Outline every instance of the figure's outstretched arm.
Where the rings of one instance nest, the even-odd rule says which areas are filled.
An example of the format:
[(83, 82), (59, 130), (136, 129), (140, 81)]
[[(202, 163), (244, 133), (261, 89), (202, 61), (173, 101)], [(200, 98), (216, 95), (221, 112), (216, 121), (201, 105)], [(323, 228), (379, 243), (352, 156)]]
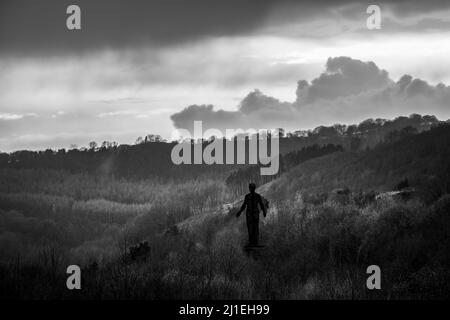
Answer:
[(239, 217), (240, 215), (245, 209), (247, 205), (247, 198), (245, 198), (243, 203), (239, 211), (237, 212), (236, 217)]
[(260, 195), (259, 200), (259, 204), (263, 212), (264, 217), (266, 217), (267, 214), (265, 206), (262, 200), (262, 198)]

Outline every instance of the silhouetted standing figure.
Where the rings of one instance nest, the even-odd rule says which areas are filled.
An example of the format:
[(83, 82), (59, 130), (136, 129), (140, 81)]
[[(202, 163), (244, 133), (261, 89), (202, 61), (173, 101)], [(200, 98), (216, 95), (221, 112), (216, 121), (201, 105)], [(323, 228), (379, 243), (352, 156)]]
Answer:
[(239, 217), (242, 212), (246, 207), (246, 217), (247, 225), (249, 240), (249, 246), (258, 246), (259, 230), (259, 206), (263, 212), (265, 218), (267, 213), (264, 205), (262, 199), (261, 195), (255, 192), (256, 186), (254, 183), (249, 183), (249, 189), (250, 193), (246, 195), (243, 203), (239, 211), (237, 212), (236, 217)]

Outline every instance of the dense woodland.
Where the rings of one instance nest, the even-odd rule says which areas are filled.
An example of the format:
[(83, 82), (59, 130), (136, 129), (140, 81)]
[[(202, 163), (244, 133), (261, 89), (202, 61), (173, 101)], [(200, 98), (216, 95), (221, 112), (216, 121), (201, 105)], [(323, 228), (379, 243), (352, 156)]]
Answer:
[[(84, 173), (133, 179), (189, 179), (204, 174), (218, 174), (238, 169), (239, 165), (174, 165), (171, 160), (170, 155), (175, 142), (168, 142), (157, 135), (150, 134), (144, 137), (138, 137), (134, 145), (119, 145), (114, 142), (103, 141), (100, 145), (93, 141), (89, 143), (88, 147), (39, 151), (29, 151), (25, 150), (8, 153), (0, 153), (0, 168), (29, 169), (49, 169), (62, 170), (72, 173)], [(391, 142), (404, 136), (428, 130), (441, 122), (433, 116), (422, 116), (415, 114), (408, 117), (399, 117), (393, 120), (377, 119), (369, 119), (357, 125), (336, 125), (328, 127), (323, 126), (307, 131), (296, 131), (286, 133), (280, 128), (280, 151), (282, 155), (310, 146), (317, 145), (321, 146), (331, 144), (340, 146), (346, 150), (353, 151), (359, 151), (371, 148), (382, 142)], [(192, 141), (192, 143), (202, 143), (203, 148), (211, 141)], [(248, 141), (246, 150), (248, 153)]]
[[(156, 136), (138, 139), (134, 146), (120, 146), (113, 143), (91, 144), (90, 148), (41, 152), (21, 151), (0, 154), (0, 294), (1, 298), (62, 299), (256, 299), (441, 299), (450, 297), (450, 126), (431, 116), (412, 115), (391, 120), (368, 120), (353, 126), (338, 125), (288, 133), (281, 132), (281, 165), (279, 175), (272, 177), (260, 177), (258, 166), (174, 165), (169, 161), (172, 144)], [(270, 202), (268, 217), (262, 220), (261, 238), (266, 248), (256, 260), (242, 250), (246, 242), (245, 220), (233, 216), (249, 180), (265, 185), (259, 189)], [(382, 271), (382, 290), (370, 291), (365, 288), (366, 266), (378, 264)], [(76, 263), (82, 267), (82, 290), (66, 290), (66, 266)]]

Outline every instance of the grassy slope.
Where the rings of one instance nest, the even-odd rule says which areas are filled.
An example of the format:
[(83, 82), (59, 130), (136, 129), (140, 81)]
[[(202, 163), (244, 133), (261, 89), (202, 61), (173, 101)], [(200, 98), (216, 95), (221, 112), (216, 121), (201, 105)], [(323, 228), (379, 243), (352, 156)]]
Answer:
[[(269, 199), (272, 209), (282, 207), (287, 203), (295, 200), (300, 193), (306, 199), (316, 198), (323, 194), (325, 199), (332, 190), (339, 188), (348, 188), (353, 192), (372, 192), (376, 193), (394, 189), (397, 183), (404, 178), (408, 178), (411, 184), (418, 189), (419, 195), (426, 200), (437, 200), (441, 195), (449, 192), (450, 168), (448, 161), (450, 157), (450, 125), (444, 125), (433, 130), (409, 137), (392, 144), (381, 145), (374, 149), (358, 153), (354, 152), (338, 152), (304, 162), (284, 174), (280, 178), (259, 187), (257, 191)], [(195, 232), (209, 224), (215, 224), (220, 230), (229, 229), (236, 229), (241, 222), (234, 219), (234, 214), (242, 203), (242, 197), (229, 203), (221, 205), (215, 209), (192, 216), (176, 225), (179, 230)], [(271, 214), (275, 210), (269, 210), (269, 219)]]
[[(374, 149), (360, 153), (342, 152), (329, 155), (308, 161), (294, 168), (275, 181), (268, 192), (277, 200), (284, 200), (294, 197), (297, 192), (310, 194), (328, 192), (336, 188), (349, 188), (353, 191), (381, 191), (392, 190), (401, 179), (408, 178), (409, 182), (423, 191), (445, 193), (449, 191), (450, 171), (450, 125), (445, 125), (426, 132), (408, 137), (393, 144), (382, 145)], [(433, 190), (437, 188), (441, 190)]]

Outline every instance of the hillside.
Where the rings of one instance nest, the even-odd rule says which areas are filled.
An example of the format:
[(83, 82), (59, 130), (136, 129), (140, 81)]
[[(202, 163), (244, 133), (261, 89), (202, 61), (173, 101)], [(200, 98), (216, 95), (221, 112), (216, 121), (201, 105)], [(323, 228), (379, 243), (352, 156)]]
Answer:
[[(243, 165), (174, 165), (171, 160), (170, 154), (175, 143), (166, 141), (157, 135), (147, 135), (144, 140), (140, 136), (134, 145), (119, 145), (114, 142), (105, 141), (98, 146), (96, 142), (91, 142), (89, 148), (31, 151), (23, 150), (10, 153), (0, 153), (0, 168), (9, 169), (43, 169), (62, 170), (72, 173), (83, 173), (139, 180), (151, 178), (170, 180), (188, 180), (203, 175), (221, 175), (225, 177), (234, 170), (247, 167)], [(398, 117), (392, 120), (380, 119), (368, 119), (358, 124), (348, 125), (337, 124), (332, 126), (321, 126), (311, 130), (284, 133), (281, 129), (280, 138), (280, 154), (284, 155), (315, 145), (322, 146), (331, 145), (340, 146), (346, 150), (353, 151), (360, 151), (375, 147), (378, 143), (387, 142), (392, 142), (406, 136), (426, 131), (442, 122), (432, 116), (414, 114), (408, 117)], [(204, 140), (203, 148), (209, 143)]]
[[(374, 201), (376, 195), (386, 191), (395, 190), (400, 181), (407, 179), (410, 187), (415, 190), (414, 195), (427, 203), (431, 203), (437, 200), (443, 195), (450, 193), (450, 143), (450, 125), (444, 124), (430, 130), (417, 135), (406, 137), (394, 143), (386, 143), (364, 152), (337, 152), (306, 161), (284, 173), (279, 178), (260, 186), (257, 191), (270, 201), (269, 218), (287, 204), (300, 200), (307, 202), (320, 203), (332, 198), (336, 190), (346, 190), (353, 195), (353, 200)], [(243, 202), (243, 194), (231, 202), (222, 204), (215, 209), (192, 216), (170, 228), (165, 232), (191, 232), (195, 233), (206, 225), (213, 223), (218, 230), (231, 229), (235, 231), (238, 225), (234, 215)]]
[(445, 124), (417, 135), (408, 136), (396, 142), (383, 144), (361, 153), (349, 152), (340, 152), (329, 155), (300, 164), (276, 180), (269, 191), (278, 200), (288, 199), (298, 193), (315, 194), (326, 193), (338, 188), (348, 188), (354, 191), (373, 191), (377, 192), (391, 190), (403, 179), (408, 179), (410, 186), (418, 188), (424, 198), (428, 201), (433, 201), (443, 194), (450, 192), (450, 125)]
[[(225, 182), (226, 174), (199, 175), (182, 183), (174, 180), (133, 178), (41, 167), (31, 168), (18, 164), (0, 169), (0, 295), (25, 299), (42, 298), (73, 298), (76, 293), (65, 290), (66, 265), (77, 264), (83, 268), (83, 298), (124, 299), (369, 299), (449, 298), (450, 277), (450, 196), (450, 125), (443, 124), (421, 132), (395, 131), (389, 139), (371, 149), (352, 150), (329, 144), (303, 147), (282, 157), (290, 160), (281, 175), (258, 189), (270, 202), (268, 216), (261, 219), (260, 238), (265, 247), (259, 257), (249, 256), (243, 248), (247, 241), (245, 214), (238, 219), (234, 216), (244, 193), (237, 193), (233, 185)], [(365, 291), (366, 267), (376, 263), (383, 271), (383, 290), (378, 292)], [(378, 193), (407, 187), (413, 192), (410, 198), (375, 198)], [(83, 159), (96, 159), (115, 150), (79, 151)], [(150, 159), (152, 144), (143, 144), (128, 148), (145, 152)], [(142, 163), (138, 170), (145, 170), (145, 160), (136, 158), (130, 164)], [(126, 151), (124, 157), (140, 154)], [(53, 162), (53, 155), (47, 154), (44, 158)], [(245, 185), (248, 179), (241, 173), (241, 179)]]

